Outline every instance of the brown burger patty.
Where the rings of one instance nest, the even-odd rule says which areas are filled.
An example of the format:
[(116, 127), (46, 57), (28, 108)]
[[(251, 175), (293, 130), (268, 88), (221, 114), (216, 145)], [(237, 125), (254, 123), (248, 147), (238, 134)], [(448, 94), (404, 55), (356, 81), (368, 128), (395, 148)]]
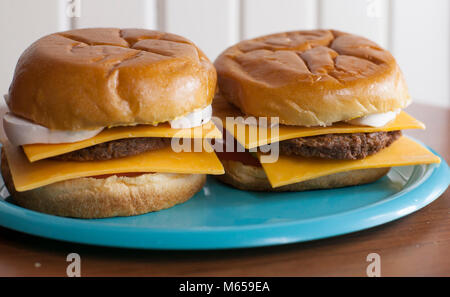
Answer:
[(54, 160), (71, 161), (83, 161), (106, 160), (136, 155), (142, 153), (159, 149), (166, 147), (170, 145), (170, 138), (131, 138), (121, 139), (99, 144), (53, 157)]
[(401, 131), (393, 131), (389, 132), (358, 133), (346, 134), (330, 134), (307, 137), (298, 138), (287, 140), (280, 142), (280, 154), (287, 155), (299, 155), (305, 157), (317, 157), (330, 159), (349, 160), (362, 159), (377, 152), (390, 145), (402, 135)]

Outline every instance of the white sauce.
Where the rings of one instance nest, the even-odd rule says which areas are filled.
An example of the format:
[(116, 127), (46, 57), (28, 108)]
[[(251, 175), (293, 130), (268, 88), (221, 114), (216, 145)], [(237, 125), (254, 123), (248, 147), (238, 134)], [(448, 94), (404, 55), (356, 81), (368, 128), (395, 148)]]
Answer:
[(200, 126), (210, 121), (212, 116), (212, 108), (209, 104), (206, 108), (189, 113), (189, 114), (171, 121), (169, 121), (171, 126), (171, 128), (177, 129), (186, 128), (190, 128)]
[[(17, 146), (26, 144), (43, 143), (49, 144), (56, 143), (72, 143), (88, 139), (94, 137), (105, 128), (101, 128), (93, 130), (70, 131), (64, 130), (52, 130), (23, 118), (18, 117), (8, 111), (3, 117), (3, 128), (7, 137), (12, 144)], [(212, 116), (212, 108), (210, 104), (206, 108), (192, 112), (187, 115), (174, 120), (170, 121), (171, 128), (177, 129), (197, 127), (209, 122)], [(7, 96), (5, 95), (5, 101)]]
[(390, 111), (391, 112), (373, 114), (354, 119), (347, 121), (346, 122), (353, 125), (377, 127), (381, 127), (384, 126), (391, 121), (396, 118), (396, 116), (400, 113), (401, 109), (396, 109), (398, 110)]
[(103, 129), (75, 131), (56, 130), (52, 130), (40, 125), (16, 116), (9, 112), (3, 116), (3, 126), (5, 133), (9, 140), (14, 145), (21, 145), (39, 143), (71, 143), (91, 138), (100, 133)]

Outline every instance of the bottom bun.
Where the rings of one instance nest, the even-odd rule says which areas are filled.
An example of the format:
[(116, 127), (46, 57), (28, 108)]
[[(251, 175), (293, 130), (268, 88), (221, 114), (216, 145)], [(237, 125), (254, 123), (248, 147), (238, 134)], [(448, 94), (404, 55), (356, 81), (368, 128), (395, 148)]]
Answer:
[(41, 212), (60, 216), (80, 218), (99, 218), (137, 215), (165, 209), (186, 201), (202, 188), (206, 180), (206, 175), (193, 174), (148, 173), (135, 177), (118, 176), (114, 175), (106, 178), (94, 178), (90, 177), (73, 179), (59, 182), (31, 190), (22, 192), (15, 191), (9, 168), (5, 158), (2, 158), (1, 171), (8, 190), (16, 203), (20, 206)]
[(223, 182), (239, 189), (250, 191), (301, 191), (317, 189), (322, 189), (335, 188), (358, 185), (373, 182), (386, 175), (389, 171), (391, 167), (356, 170), (332, 174), (305, 181), (274, 188), (273, 189), (262, 167), (246, 165), (238, 161), (226, 160), (221, 160), (225, 170), (225, 175), (215, 176)]

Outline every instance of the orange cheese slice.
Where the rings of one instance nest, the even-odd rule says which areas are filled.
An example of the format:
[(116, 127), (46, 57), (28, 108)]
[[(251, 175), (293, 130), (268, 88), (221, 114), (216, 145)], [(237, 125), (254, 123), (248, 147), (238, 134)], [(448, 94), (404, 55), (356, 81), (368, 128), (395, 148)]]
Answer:
[(392, 121), (382, 127), (359, 126), (350, 124), (343, 122), (339, 122), (327, 127), (306, 127), (282, 125), (278, 125), (278, 134), (275, 129), (268, 128), (255, 125), (247, 125), (241, 122), (227, 122), (225, 117), (243, 117), (242, 113), (227, 102), (223, 102), (224, 99), (219, 98), (213, 105), (213, 109), (214, 115), (222, 121), (222, 125), (240, 142), (246, 149), (249, 149), (279, 141), (301, 137), (305, 137), (335, 133), (366, 133), (384, 131), (390, 131), (410, 129), (425, 129), (425, 125), (408, 114), (403, 111)]
[[(347, 171), (360, 169), (390, 167), (423, 164), (440, 163), (440, 158), (435, 155), (422, 145), (407, 137), (403, 136), (388, 147), (375, 154), (360, 160), (334, 160), (315, 158), (306, 158), (298, 156), (284, 156), (280, 155), (278, 159), (275, 163), (262, 163), (262, 166), (271, 184), (274, 188), (336, 173)], [(262, 153), (257, 153), (259, 160)]]
[(72, 162), (66, 161), (42, 160), (30, 163), (22, 151), (20, 147), (13, 146), (9, 141), (4, 141), (3, 149), (5, 150), (15, 187), (17, 191), (25, 191), (40, 187), (57, 182), (76, 178), (109, 174), (133, 172), (151, 172), (174, 173), (199, 174), (223, 174), (224, 170), (222, 165), (210, 146), (206, 143), (204, 144), (209, 147), (201, 152), (183, 152), (175, 153), (170, 146), (163, 149), (140, 154), (133, 156), (103, 161)]
[(164, 124), (156, 126), (146, 125), (141, 125), (130, 127), (118, 127), (106, 129), (101, 132), (97, 135), (89, 139), (73, 143), (53, 144), (32, 144), (24, 145), (23, 149), (29, 161), (32, 162), (52, 157), (81, 149), (102, 143), (125, 138), (146, 137), (155, 137), (170, 138), (174, 137), (179, 138), (222, 138), (222, 134), (213, 123), (211, 120), (210, 122), (198, 127), (183, 129), (172, 129), (169, 124)]

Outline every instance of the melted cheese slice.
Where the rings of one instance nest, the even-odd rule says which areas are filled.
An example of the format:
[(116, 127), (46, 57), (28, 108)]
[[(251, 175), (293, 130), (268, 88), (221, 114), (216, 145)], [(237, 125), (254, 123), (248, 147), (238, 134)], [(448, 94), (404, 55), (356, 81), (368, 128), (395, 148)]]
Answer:
[(170, 138), (174, 137), (179, 138), (222, 138), (222, 134), (213, 123), (212, 120), (204, 125), (192, 128), (180, 129), (172, 129), (169, 124), (166, 123), (158, 126), (144, 125), (140, 125), (131, 127), (118, 127), (106, 129), (95, 136), (89, 139), (73, 143), (51, 144), (32, 144), (24, 145), (23, 149), (29, 161), (32, 162), (52, 157), (81, 149), (102, 143), (125, 138), (146, 137), (155, 137)]
[(177, 153), (173, 152), (170, 146), (163, 149), (140, 154), (133, 156), (103, 161), (71, 162), (67, 161), (41, 160), (36, 162), (30, 163), (20, 148), (12, 145), (9, 141), (4, 141), (4, 147), (14, 184), (17, 191), (24, 191), (33, 189), (57, 182), (76, 178), (108, 174), (136, 172), (152, 172), (175, 173), (198, 174), (223, 174), (224, 170), (222, 165), (209, 145), (201, 152), (183, 152)]
[(213, 105), (214, 115), (221, 120), (223, 125), (236, 139), (240, 143), (247, 149), (249, 149), (279, 141), (301, 137), (321, 135), (335, 133), (366, 133), (384, 131), (390, 131), (410, 129), (425, 129), (425, 125), (408, 114), (403, 111), (392, 121), (382, 127), (358, 126), (343, 122), (339, 122), (327, 127), (306, 127), (282, 125), (278, 125), (278, 135), (271, 133), (272, 129), (269, 127), (263, 127), (255, 125), (247, 125), (239, 121), (233, 125), (227, 124), (226, 117), (245, 117), (241, 112), (223, 99), (218, 98)]
[[(388, 147), (375, 154), (360, 160), (334, 160), (315, 158), (306, 158), (298, 156), (284, 156), (280, 155), (278, 161), (274, 163), (262, 163), (263, 168), (271, 184), (274, 188), (336, 173), (353, 170), (362, 169), (413, 165), (420, 164), (440, 163), (440, 158), (435, 155), (422, 145), (407, 137), (403, 136)], [(259, 160), (262, 154), (257, 153)]]

